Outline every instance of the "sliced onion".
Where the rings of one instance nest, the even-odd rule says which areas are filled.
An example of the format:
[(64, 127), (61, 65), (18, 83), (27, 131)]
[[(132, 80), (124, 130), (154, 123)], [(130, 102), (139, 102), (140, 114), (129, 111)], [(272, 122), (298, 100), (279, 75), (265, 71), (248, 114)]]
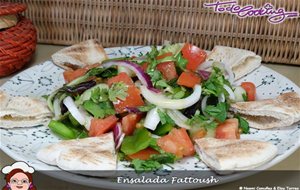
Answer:
[(176, 110), (167, 110), (167, 114), (170, 116), (177, 126), (187, 129), (188, 129), (192, 128), (190, 126), (186, 124), (186, 122), (188, 119), (187, 117), (183, 115), (180, 111)]
[(86, 122), (84, 126), (89, 132), (91, 124), (92, 117), (87, 114), (87, 112), (81, 109), (79, 109), (82, 115), (83, 114), (85, 116)]
[(235, 95), (233, 91), (229, 86), (224, 84), (223, 87), (228, 93), (229, 94), (229, 98), (232, 100), (235, 100)]
[(53, 103), (53, 107), (55, 119), (58, 119), (61, 115), (61, 113), (60, 102), (58, 98), (56, 98)]
[(121, 125), (122, 124), (118, 122), (114, 127), (113, 130), (113, 134), (115, 141), (120, 137), (122, 133)]
[(207, 101), (209, 97), (210, 96), (206, 96), (202, 99), (201, 104), (201, 109), (202, 113), (206, 116), (208, 116), (204, 111), (207, 106)]
[(122, 66), (118, 66), (118, 73), (124, 72), (128, 74), (128, 76), (132, 77), (136, 75), (135, 74), (133, 71), (126, 67)]
[(236, 86), (234, 90), (235, 98), (236, 103), (237, 102), (241, 102), (245, 101), (243, 97), (243, 95), (246, 95), (246, 91), (241, 86), (237, 86), (237, 88)]
[(209, 79), (211, 72), (203, 70), (198, 70), (197, 72), (201, 77), (202, 79), (207, 80)]
[(121, 145), (123, 140), (124, 140), (125, 134), (123, 133), (118, 140), (117, 144), (116, 145), (116, 149), (119, 149)]
[(135, 86), (139, 88), (142, 84), (141, 83), (138, 79), (135, 83)]
[(136, 107), (127, 107), (125, 108), (127, 112), (132, 113), (141, 113), (141, 111)]
[(222, 67), (221, 69), (223, 70), (224, 69), (226, 73), (225, 72), (226, 78), (230, 83), (231, 84), (233, 84), (234, 80), (234, 74), (232, 70), (228, 64), (221, 62), (216, 62), (213, 60), (207, 60), (203, 63), (199, 65), (198, 70), (202, 70), (207, 71), (211, 69), (214, 64), (218, 67)]
[(111, 62), (107, 62), (101, 65), (101, 67), (107, 68), (113, 66), (121, 66), (129, 69), (134, 72), (143, 85), (144, 85), (152, 91), (155, 92), (160, 92), (159, 90), (154, 88), (149, 75), (143, 71), (142, 67), (132, 62), (128, 61), (109, 61)]
[(198, 70), (207, 70), (208, 68), (212, 68), (213, 62), (215, 61), (211, 60), (206, 60), (206, 61), (200, 64), (198, 68)]
[(154, 134), (151, 134), (151, 137), (157, 139), (162, 137)]
[(115, 144), (116, 149), (118, 149), (120, 147), (123, 140), (125, 136), (125, 135), (122, 131), (121, 124), (118, 122), (113, 129), (113, 132)]
[(145, 86), (141, 86), (141, 92), (144, 98), (151, 103), (158, 106), (158, 107), (170, 109), (183, 109), (191, 106), (196, 103), (200, 99), (201, 93), (202, 90), (200, 85), (195, 85), (194, 90), (194, 92), (189, 96), (183, 99), (171, 99), (167, 97), (161, 93), (155, 93), (151, 91), (146, 87)]
[(84, 116), (79, 110), (75, 104), (74, 100), (69, 96), (67, 97), (63, 100), (64, 105), (68, 108), (68, 109), (71, 114), (80, 124), (85, 126), (86, 124), (86, 120)]
[(227, 79), (230, 83), (231, 84), (235, 83), (234, 82), (234, 74), (232, 70), (229, 66), (229, 65), (222, 62), (222, 66), (223, 65), (227, 75), (228, 76)]
[(225, 95), (223, 93), (218, 96), (218, 101), (221, 102), (225, 102)]
[(155, 130), (160, 121), (160, 119), (157, 109), (159, 108), (155, 107), (157, 108), (154, 108), (147, 113), (144, 124), (144, 127), (149, 129), (151, 130)]

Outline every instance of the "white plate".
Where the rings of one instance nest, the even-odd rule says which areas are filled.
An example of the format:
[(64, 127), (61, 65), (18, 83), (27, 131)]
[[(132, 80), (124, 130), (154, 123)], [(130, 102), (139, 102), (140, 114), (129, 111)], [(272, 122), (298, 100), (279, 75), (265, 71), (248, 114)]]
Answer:
[[(35, 155), (38, 149), (46, 145), (60, 141), (57, 137), (51, 133), (47, 126), (41, 126), (23, 129), (0, 129), (1, 133), (1, 149), (16, 160), (22, 160), (26, 162), (37, 170), (57, 170), (57, 168), (38, 161)], [(63, 85), (64, 81), (62, 74), (63, 70), (55, 65), (49, 60), (43, 63), (28, 69), (15, 76), (4, 84), (0, 89), (12, 95), (17, 95), (35, 97), (39, 97), (50, 93)], [(300, 130), (300, 123), (281, 129), (261, 130), (251, 129), (249, 134), (245, 135), (241, 135), (241, 139), (248, 139), (268, 141), (274, 144), (278, 147), (278, 155), (271, 161), (259, 168), (261, 170), (267, 169), (281, 161), (296, 151), (300, 144), (299, 140)], [(262, 66), (236, 83), (238, 84), (243, 81), (250, 81), (255, 83), (257, 88), (257, 99), (273, 98), (284, 92), (295, 91), (300, 94), (300, 88), (285, 77), (272, 70)], [(60, 172), (52, 176), (60, 179), (91, 186), (111, 188), (117, 188), (124, 187), (124, 184), (118, 184), (110, 182), (100, 178), (87, 177), (66, 172)], [(109, 57), (118, 57), (144, 54), (150, 50), (150, 47), (138, 46), (131, 46), (129, 47), (107, 48), (106, 51)], [(186, 158), (174, 164), (173, 167), (179, 170), (207, 170), (208, 168), (196, 158)], [(235, 174), (229, 176), (223, 177), (222, 182), (232, 181), (250, 174)], [(175, 187), (181, 188), (184, 187), (188, 188), (206, 186), (208, 184), (183, 184)], [(124, 168), (123, 164), (119, 163), (119, 168)]]

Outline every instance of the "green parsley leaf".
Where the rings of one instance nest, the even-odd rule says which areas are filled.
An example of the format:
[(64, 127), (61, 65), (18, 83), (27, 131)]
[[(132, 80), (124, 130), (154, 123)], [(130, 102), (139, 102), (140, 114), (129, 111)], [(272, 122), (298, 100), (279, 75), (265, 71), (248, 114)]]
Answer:
[(98, 104), (90, 100), (88, 100), (83, 103), (83, 106), (85, 110), (86, 110), (94, 116), (94, 117), (99, 118), (103, 118), (109, 115), (111, 115), (115, 114), (115, 111), (113, 107), (110, 102), (102, 102), (98, 103)]
[(248, 99), (248, 98), (247, 94), (243, 93), (242, 96), (244, 101), (247, 101)]
[(239, 128), (243, 129), (242, 130), (242, 133), (247, 134), (249, 133), (249, 129), (250, 130), (248, 121), (243, 118), (239, 115), (234, 116), (238, 119), (239, 123)]
[(155, 88), (156, 87), (160, 89), (166, 88), (169, 87), (169, 86), (166, 80), (162, 79), (158, 80), (155, 84)]
[(221, 94), (224, 93), (227, 97), (228, 95), (228, 94), (226, 90), (223, 88), (224, 84), (231, 86), (228, 80), (225, 79), (222, 71), (217, 67), (213, 67), (212, 71), (208, 80), (204, 81), (202, 85), (202, 91), (204, 95), (213, 95), (217, 97)]
[(121, 151), (125, 153), (127, 155), (133, 154), (148, 147), (151, 141), (151, 134), (147, 129), (143, 128), (137, 128), (132, 136), (126, 136), (123, 141), (121, 147)]
[(97, 76), (103, 78), (109, 78), (117, 75), (118, 73), (117, 69), (113, 67), (106, 68), (102, 68), (96, 67), (97, 68), (93, 68), (88, 71), (86, 75), (89, 77), (92, 76)]
[(151, 78), (151, 80), (154, 86), (156, 86), (156, 84), (159, 80), (163, 80), (163, 78), (161, 72), (157, 70), (150, 70), (146, 72), (148, 73), (148, 74)]
[(161, 153), (165, 152), (157, 145), (157, 139), (156, 138), (152, 138), (149, 144), (149, 148), (150, 147), (159, 152)]
[(147, 160), (133, 159), (131, 162), (130, 167), (133, 167), (137, 173), (141, 173), (146, 172), (155, 171), (162, 168), (163, 167), (159, 162), (152, 160)]
[(162, 164), (173, 163), (176, 161), (176, 157), (174, 154), (168, 153), (163, 153), (161, 154), (155, 154), (151, 155), (149, 159), (147, 160), (133, 159), (130, 165), (130, 166), (134, 168), (135, 169), (137, 173), (154, 171), (163, 168)]
[(140, 106), (139, 105), (138, 110), (142, 112), (147, 112), (151, 110), (156, 107), (154, 104), (149, 104), (144, 106)]
[(108, 101), (108, 90), (103, 88), (97, 88), (93, 90), (92, 89), (91, 96), (91, 100), (95, 102), (96, 103), (101, 102)]
[(178, 86), (174, 88), (173, 89), (173, 93), (171, 97), (173, 99), (180, 99), (185, 97), (186, 96), (186, 92), (187, 92), (186, 88), (182, 86)]
[(160, 122), (163, 124), (170, 124), (174, 125), (175, 123), (171, 117), (165, 112), (160, 109), (157, 109), (158, 114), (160, 118)]
[(178, 53), (175, 58), (176, 61), (175, 62), (176, 66), (180, 68), (181, 70), (185, 70), (186, 68), (187, 63), (188, 61), (184, 58), (183, 57), (181, 53)]
[(161, 122), (153, 132), (155, 134), (159, 136), (161, 136), (165, 135), (171, 131), (174, 127), (174, 124), (167, 123), (165, 124), (161, 124)]
[(197, 110), (193, 117), (189, 119), (188, 119), (186, 123), (191, 126), (198, 128), (207, 128), (205, 129), (211, 128), (215, 128), (217, 125), (217, 123), (213, 121), (209, 120), (210, 119), (206, 117), (202, 115), (201, 115), (199, 110)]
[(159, 50), (159, 55), (160, 55), (171, 52), (174, 55), (176, 55), (180, 53), (182, 48), (183, 48), (184, 44), (182, 43), (178, 43), (174, 44), (170, 44), (166, 45)]
[(111, 87), (108, 92), (109, 99), (110, 101), (115, 102), (119, 99), (121, 100), (125, 100), (128, 95), (127, 90), (128, 90), (128, 86), (126, 85), (122, 82), (117, 82), (119, 83), (114, 83)]
[(160, 164), (173, 163), (175, 162), (176, 158), (176, 156), (174, 154), (170, 153), (162, 153), (160, 154), (154, 154), (150, 156), (150, 160), (153, 160), (159, 162)]
[(159, 54), (159, 52), (156, 46), (151, 46), (151, 51), (146, 54), (147, 58), (151, 60), (157, 59), (156, 58)]
[(227, 104), (223, 102), (219, 103), (218, 102), (217, 106), (208, 105), (205, 109), (204, 112), (210, 116), (214, 117), (216, 119), (220, 122), (224, 122), (226, 120), (227, 114)]
[(120, 150), (117, 154), (118, 160), (123, 161), (127, 160), (126, 159), (125, 160), (126, 156), (123, 152), (120, 152)]

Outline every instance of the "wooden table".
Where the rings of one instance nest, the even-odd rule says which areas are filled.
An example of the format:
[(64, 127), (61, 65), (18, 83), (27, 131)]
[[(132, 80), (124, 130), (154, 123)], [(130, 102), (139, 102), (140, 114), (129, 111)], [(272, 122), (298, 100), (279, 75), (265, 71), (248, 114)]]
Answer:
[[(275, 179), (266, 177), (261, 174), (257, 174), (244, 179), (222, 185), (206, 188), (204, 189), (210, 190), (214, 189), (216, 190), (233, 189), (237, 189), (241, 186), (245, 186), (245, 184), (250, 184), (258, 186), (272, 186), (275, 181), (282, 186), (286, 185), (295, 184), (295, 182), (299, 181), (300, 161), (300, 149), (299, 149), (285, 160), (269, 169), (270, 170), (297, 170), (298, 172), (291, 173), (287, 173)], [(75, 189), (80, 190), (84, 190), (86, 189), (93, 190), (97, 188), (91, 188), (70, 183), (49, 177), (40, 173), (34, 180), (35, 183), (38, 189), (47, 190), (73, 190)], [(55, 52), (64, 47), (65, 46), (49, 45), (40, 44), (37, 46), (37, 50), (34, 57), (31, 62), (26, 66), (29, 67), (38, 64), (50, 59), (50, 56)], [(281, 65), (269, 64), (264, 65), (280, 73), (288, 78), (299, 86), (300, 86), (300, 67), (294, 66)], [(0, 153), (0, 164), (1, 168), (6, 165), (13, 164), (14, 160), (8, 156), (1, 150)], [(14, 75), (6, 77), (0, 79), (0, 86), (13, 76)], [(4, 183), (2, 179), (0, 185)]]

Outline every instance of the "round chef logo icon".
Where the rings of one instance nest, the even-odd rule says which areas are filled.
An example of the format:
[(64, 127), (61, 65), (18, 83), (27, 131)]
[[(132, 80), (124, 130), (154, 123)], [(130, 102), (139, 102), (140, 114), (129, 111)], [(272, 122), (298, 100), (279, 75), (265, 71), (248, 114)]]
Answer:
[(4, 190), (35, 190), (37, 189), (35, 185), (33, 183), (32, 173), (34, 173), (34, 168), (29, 166), (29, 165), (24, 162), (15, 162), (14, 164), (6, 166), (3, 168), (2, 169), (2, 173), (5, 174), (6, 185), (1, 189)]

